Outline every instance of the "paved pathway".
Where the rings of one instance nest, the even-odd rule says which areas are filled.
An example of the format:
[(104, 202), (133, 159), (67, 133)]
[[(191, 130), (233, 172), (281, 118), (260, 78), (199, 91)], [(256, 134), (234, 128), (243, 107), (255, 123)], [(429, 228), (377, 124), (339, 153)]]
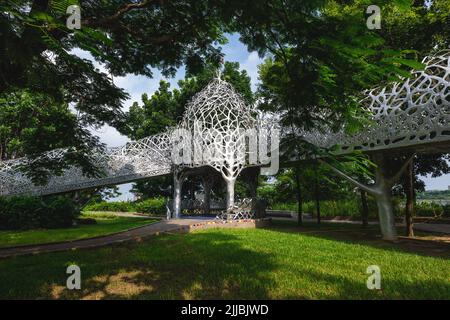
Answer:
[[(429, 232), (433, 232), (445, 234), (450, 234), (450, 224), (438, 223), (413, 223), (414, 230)], [(338, 220), (322, 219), (323, 222), (332, 223), (338, 223), (357, 224), (361, 224), (361, 221), (345, 220)], [(276, 220), (284, 220), (297, 221), (297, 217), (284, 217), (270, 216)], [(317, 221), (316, 219), (306, 218), (304, 216), (303, 221), (309, 222), (313, 222)], [(377, 225), (380, 224), (376, 221), (369, 221), (368, 224), (371, 225)], [(402, 222), (403, 223), (396, 223), (396, 226), (403, 227), (406, 225)]]
[(414, 226), (414, 230), (426, 231), (430, 232), (434, 232), (446, 234), (450, 234), (450, 224), (446, 224), (440, 223), (442, 224), (424, 223), (414, 223), (413, 228)]
[(98, 247), (129, 241), (139, 241), (147, 237), (168, 232), (181, 232), (189, 229), (191, 225), (209, 222), (210, 218), (192, 218), (188, 219), (179, 219), (165, 220), (126, 231), (110, 235), (86, 239), (47, 244), (14, 247), (8, 248), (0, 248), (0, 258), (20, 255), (35, 254), (47, 252), (52, 252), (77, 249)]

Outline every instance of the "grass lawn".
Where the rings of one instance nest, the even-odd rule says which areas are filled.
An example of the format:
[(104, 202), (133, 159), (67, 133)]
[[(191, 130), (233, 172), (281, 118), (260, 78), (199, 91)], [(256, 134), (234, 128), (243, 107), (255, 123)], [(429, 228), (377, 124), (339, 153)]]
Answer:
[[(140, 243), (126, 244), (96, 249), (44, 254), (33, 256), (17, 257), (0, 260), (0, 299), (14, 298), (133, 299), (222, 299), (282, 299), (450, 299), (450, 253), (445, 244), (427, 244), (406, 240), (396, 244), (381, 241), (376, 235), (378, 231), (375, 226), (363, 231), (358, 225), (324, 224), (319, 228), (312, 224), (298, 229), (294, 224), (277, 222), (267, 229), (207, 229), (188, 234), (162, 235)], [(65, 288), (66, 278), (66, 266), (76, 264), (81, 267), (82, 287), (80, 291), (69, 291)], [(381, 290), (367, 290), (366, 285), (368, 265), (378, 265), (381, 269)]]
[(105, 235), (148, 224), (153, 222), (156, 220), (143, 218), (123, 217), (115, 217), (111, 215), (82, 215), (81, 218), (86, 217), (94, 218), (97, 220), (97, 224), (93, 225), (80, 225), (76, 227), (59, 229), (38, 230), (18, 231), (0, 231), (0, 248), (13, 246), (55, 242), (80, 239), (98, 236)]

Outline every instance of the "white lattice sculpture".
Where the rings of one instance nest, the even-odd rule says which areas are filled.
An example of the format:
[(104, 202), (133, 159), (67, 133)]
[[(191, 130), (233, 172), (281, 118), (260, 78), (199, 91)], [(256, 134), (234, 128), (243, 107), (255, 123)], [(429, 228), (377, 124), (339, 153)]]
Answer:
[(411, 76), (401, 83), (394, 83), (382, 88), (376, 88), (367, 92), (361, 103), (372, 115), (373, 124), (356, 135), (348, 135), (343, 130), (339, 132), (303, 132), (304, 139), (318, 146), (328, 148), (334, 146), (339, 146), (338, 153), (348, 153), (356, 150), (373, 151), (405, 147), (450, 140), (450, 51), (444, 51), (426, 58), (422, 61), (426, 66), (423, 71), (414, 71)]
[[(277, 126), (277, 119), (273, 117), (262, 116), (253, 110), (251, 106), (246, 105), (240, 95), (234, 90), (230, 84), (216, 77), (207, 87), (197, 94), (193, 98), (187, 106), (183, 119), (177, 127), (169, 130), (165, 133), (139, 140), (97, 155), (94, 162), (104, 174), (99, 178), (90, 178), (83, 175), (81, 169), (74, 167), (65, 170), (63, 175), (51, 177), (47, 184), (43, 186), (34, 185), (31, 180), (22, 173), (20, 168), (27, 165), (36, 160), (24, 158), (0, 163), (0, 195), (10, 195), (27, 193), (44, 195), (113, 184), (118, 184), (166, 174), (174, 171), (177, 177), (179, 172), (205, 166), (211, 166), (220, 172), (229, 186), (228, 201), (232, 206), (234, 198), (234, 183), (238, 175), (246, 165), (252, 165), (267, 164), (266, 158), (262, 163), (255, 156), (256, 150), (247, 151), (245, 141), (249, 133), (256, 135), (260, 130), (266, 140), (272, 129)], [(193, 161), (185, 164), (174, 165), (172, 155), (175, 143), (174, 133), (178, 130), (184, 130), (192, 139), (185, 140), (190, 146), (185, 148), (197, 150), (193, 155)], [(48, 152), (42, 156), (53, 160), (63, 158), (66, 149)], [(181, 188), (182, 178), (178, 177), (175, 189), (181, 195)], [(247, 158), (248, 153), (254, 161), (250, 164)]]
[(53, 160), (62, 159), (67, 150), (61, 149), (47, 152), (38, 159), (32, 159), (24, 158), (2, 162), (0, 164), (0, 195), (11, 195), (27, 193), (45, 195), (83, 189), (100, 186), (130, 182), (153, 176), (163, 175), (171, 172), (171, 164), (170, 160), (171, 154), (170, 133), (164, 133), (139, 140), (135, 142), (128, 143), (123, 147), (111, 149), (104, 153), (99, 153), (92, 162), (104, 173), (98, 178), (85, 177), (80, 168), (72, 167), (64, 171), (64, 175), (51, 177), (45, 186), (35, 185), (19, 168), (29, 165), (36, 160), (41, 162), (47, 158)]
[(191, 163), (185, 165), (189, 167), (211, 166), (223, 175), (228, 187), (228, 205), (232, 205), (234, 197), (234, 184), (237, 177), (246, 164), (246, 133), (255, 128), (256, 122), (255, 115), (250, 107), (245, 104), (241, 96), (234, 90), (230, 84), (217, 77), (192, 99), (188, 104), (180, 127), (193, 136), (192, 142), (193, 156)]
[[(27, 193), (38, 194), (50, 194), (114, 184), (119, 184), (174, 172), (174, 215), (178, 217), (181, 206), (181, 185), (187, 171), (206, 166), (212, 167), (221, 173), (228, 185), (227, 207), (233, 207), (234, 181), (244, 167), (265, 165), (268, 159), (264, 156), (269, 148), (272, 152), (279, 147), (268, 139), (274, 128), (278, 128), (278, 119), (257, 112), (250, 106), (246, 105), (240, 95), (235, 92), (231, 85), (221, 79), (214, 79), (206, 88), (197, 94), (187, 106), (183, 119), (179, 126), (164, 133), (140, 140), (95, 156), (94, 162), (105, 174), (99, 178), (90, 178), (83, 176), (81, 170), (73, 167), (65, 171), (62, 176), (53, 176), (45, 186), (36, 186), (19, 169), (35, 160), (23, 158), (0, 163), (0, 195), (10, 195)], [(350, 136), (343, 132), (303, 132), (303, 138), (321, 147), (341, 146), (338, 152), (345, 153), (355, 150), (374, 151), (431, 143), (450, 142), (450, 53), (446, 51), (425, 59), (426, 70), (413, 72), (412, 77), (401, 83), (396, 83), (384, 88), (377, 88), (370, 91), (362, 101), (362, 105), (373, 113), (373, 125), (363, 132)], [(188, 162), (173, 164), (174, 146), (180, 141), (174, 141), (174, 133), (181, 130), (192, 139), (183, 140), (186, 149), (193, 149), (193, 155)], [(56, 150), (45, 154), (40, 158), (61, 159), (66, 150)], [(251, 141), (249, 150), (246, 149), (246, 138)]]

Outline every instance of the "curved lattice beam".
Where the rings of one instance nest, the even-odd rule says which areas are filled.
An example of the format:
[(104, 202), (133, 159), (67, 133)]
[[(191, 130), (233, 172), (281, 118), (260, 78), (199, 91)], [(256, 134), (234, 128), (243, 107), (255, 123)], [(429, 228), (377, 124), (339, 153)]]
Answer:
[(84, 189), (101, 186), (124, 183), (141, 179), (170, 173), (171, 169), (170, 152), (171, 152), (170, 133), (164, 133), (129, 143), (122, 147), (107, 150), (106, 152), (95, 155), (93, 162), (99, 169), (102, 174), (96, 178), (85, 176), (80, 168), (74, 167), (65, 170), (61, 176), (52, 176), (44, 186), (36, 185), (19, 169), (30, 164), (35, 161), (41, 161), (46, 158), (53, 160), (62, 159), (68, 150), (62, 149), (54, 150), (44, 154), (38, 159), (32, 159), (24, 158), (2, 162), (0, 164), (0, 195), (11, 195), (27, 193), (44, 195)]
[(423, 61), (425, 68), (421, 71), (414, 71), (411, 76), (401, 83), (393, 83), (381, 88), (376, 88), (367, 92), (361, 103), (372, 115), (372, 125), (358, 133), (353, 135), (348, 135), (342, 130), (336, 133), (325, 130), (309, 132), (303, 132), (303, 137), (308, 141), (318, 146), (328, 148), (339, 145), (338, 153), (348, 153), (356, 150), (369, 151), (387, 150), (425, 144), (446, 142), (450, 141), (450, 51), (442, 51), (432, 56), (426, 57)]

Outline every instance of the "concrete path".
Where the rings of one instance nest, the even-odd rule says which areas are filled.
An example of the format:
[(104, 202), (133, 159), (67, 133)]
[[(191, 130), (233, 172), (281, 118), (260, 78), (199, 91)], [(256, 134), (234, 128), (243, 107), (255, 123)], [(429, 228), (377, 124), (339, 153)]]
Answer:
[(434, 232), (446, 234), (450, 234), (450, 224), (446, 224), (440, 223), (442, 224), (422, 223), (414, 223), (413, 227), (415, 231), (416, 230), (424, 231), (429, 232)]
[(131, 229), (127, 231), (99, 237), (63, 242), (38, 245), (21, 246), (6, 248), (0, 248), (0, 258), (4, 258), (14, 256), (32, 254), (37, 254), (47, 252), (52, 252), (77, 249), (99, 247), (120, 243), (127, 241), (140, 241), (145, 238), (162, 233), (173, 232), (182, 232), (189, 229), (191, 225), (206, 223), (211, 218), (191, 218), (189, 219), (179, 219), (165, 220), (147, 225), (142, 227)]

